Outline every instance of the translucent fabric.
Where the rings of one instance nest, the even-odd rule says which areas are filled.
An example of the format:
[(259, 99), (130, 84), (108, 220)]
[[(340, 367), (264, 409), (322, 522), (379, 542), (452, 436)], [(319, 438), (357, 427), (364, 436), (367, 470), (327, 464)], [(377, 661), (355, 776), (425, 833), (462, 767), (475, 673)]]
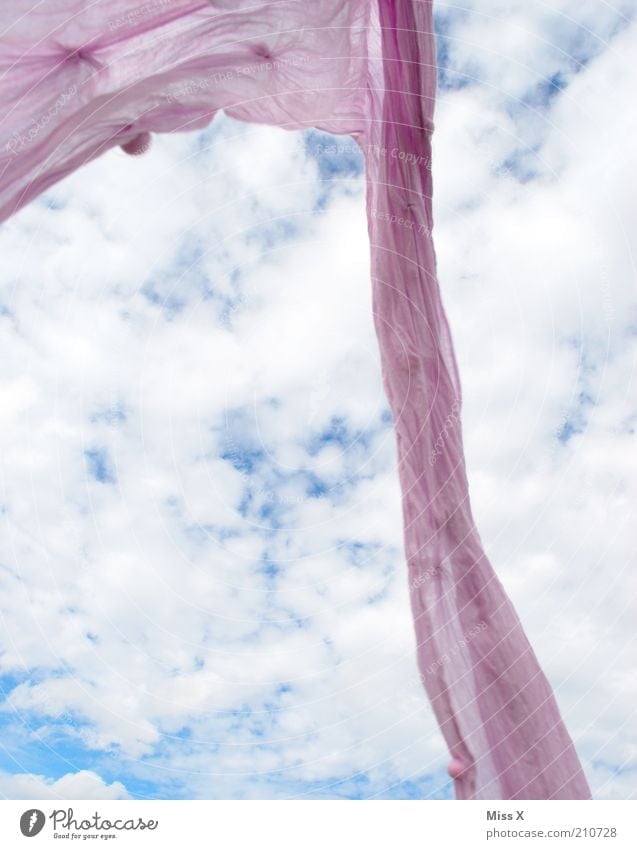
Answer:
[(451, 754), (450, 770), (458, 798), (520, 799), (589, 798), (588, 786), (552, 693), (511, 604), (484, 553), (471, 515), (460, 430), (461, 391), (450, 335), (439, 293), (432, 240), (430, 143), (437, 71), (430, 2), (421, 0), (284, 0), (278, 2), (155, 0), (135, 5), (125, 0), (45, 0), (6, 0), (1, 7), (0, 219), (4, 219), (61, 178), (114, 145), (136, 154), (147, 147), (150, 133), (205, 128), (219, 109), (238, 119), (292, 128), (312, 127), (355, 137), (365, 154), (375, 323), (380, 345), (384, 383), (396, 426), (408, 576), (421, 676)]

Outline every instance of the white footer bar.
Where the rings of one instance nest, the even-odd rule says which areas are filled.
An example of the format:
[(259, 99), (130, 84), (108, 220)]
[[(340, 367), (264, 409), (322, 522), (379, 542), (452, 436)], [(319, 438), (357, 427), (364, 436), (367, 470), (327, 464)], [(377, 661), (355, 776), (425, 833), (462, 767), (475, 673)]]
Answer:
[(63, 801), (0, 801), (0, 847), (96, 846), (173, 848), (180, 849), (252, 847), (260, 849), (352, 849), (360, 846), (366, 849), (434, 849), (488, 847), (511, 849), (518, 846), (557, 847), (607, 847), (611, 849), (635, 849), (637, 845), (637, 802), (621, 801), (559, 802), (345, 801)]

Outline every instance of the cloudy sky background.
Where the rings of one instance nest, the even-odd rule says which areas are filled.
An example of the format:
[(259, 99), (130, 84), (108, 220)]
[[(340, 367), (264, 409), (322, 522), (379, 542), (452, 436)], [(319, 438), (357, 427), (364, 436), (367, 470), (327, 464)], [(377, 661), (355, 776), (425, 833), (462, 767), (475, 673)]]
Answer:
[[(151, 153), (135, 160), (116, 149), (57, 186), (0, 228), (2, 268), (0, 295), (0, 798), (450, 798), (447, 753), (418, 679), (403, 557), (394, 442), (372, 327), (362, 159), (350, 139), (246, 125), (220, 117), (206, 132), (155, 138)], [(463, 421), (473, 507), (485, 548), (514, 602), (548, 676), (597, 798), (634, 798), (636, 784), (634, 640), (636, 459), (635, 173), (637, 169), (635, 78), (637, 30), (632, 2), (483, 2), (437, 6), (440, 76), (435, 138), (435, 235), (442, 291), (454, 335), (465, 397)]]

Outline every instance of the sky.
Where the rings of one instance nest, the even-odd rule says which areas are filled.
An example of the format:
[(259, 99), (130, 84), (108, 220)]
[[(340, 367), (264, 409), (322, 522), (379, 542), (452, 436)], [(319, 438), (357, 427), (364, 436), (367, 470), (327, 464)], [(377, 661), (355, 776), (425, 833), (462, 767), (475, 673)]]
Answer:
[[(0, 528), (0, 798), (381, 799), (452, 798), (447, 753), (418, 677), (404, 561), (394, 439), (372, 324), (362, 156), (351, 138), (243, 124), (221, 115), (203, 132), (157, 137), (144, 157), (129, 158), (117, 148), (58, 184), (0, 228)], [(464, 396), (463, 427), (473, 510), (486, 552), (513, 600), (550, 682), (596, 798), (634, 799), (637, 780), (634, 676), (637, 314), (635, 296), (636, 202), (635, 11), (631, 2), (466, 2), (461, 6), (436, 4), (440, 81), (434, 135), (435, 239), (441, 288), (456, 346)]]

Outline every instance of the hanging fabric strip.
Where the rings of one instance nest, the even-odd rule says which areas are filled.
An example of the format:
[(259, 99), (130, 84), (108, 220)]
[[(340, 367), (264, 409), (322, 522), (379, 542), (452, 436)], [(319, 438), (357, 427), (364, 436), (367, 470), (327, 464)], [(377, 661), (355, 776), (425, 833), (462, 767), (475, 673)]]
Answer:
[(581, 799), (590, 795), (583, 772), (549, 686), (511, 604), (484, 553), (471, 513), (460, 428), (461, 390), (450, 333), (440, 298), (432, 239), (431, 140), (437, 64), (430, 3), (379, 1), (379, 23), (383, 84), (373, 91), (363, 146), (368, 156), (368, 216), (371, 245), (375, 324), (380, 344), (384, 381), (396, 428), (409, 584), (421, 677), (452, 755), (449, 771), (454, 780), (458, 799)]

